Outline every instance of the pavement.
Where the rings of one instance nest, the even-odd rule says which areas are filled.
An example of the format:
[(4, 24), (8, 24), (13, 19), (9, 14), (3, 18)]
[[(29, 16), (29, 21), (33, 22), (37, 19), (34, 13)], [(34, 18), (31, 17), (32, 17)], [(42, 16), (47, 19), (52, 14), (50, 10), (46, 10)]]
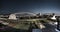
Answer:
[(44, 24), (42, 24), (46, 27), (42, 29), (42, 32), (58, 32), (55, 30), (56, 28), (57, 27), (48, 23)]

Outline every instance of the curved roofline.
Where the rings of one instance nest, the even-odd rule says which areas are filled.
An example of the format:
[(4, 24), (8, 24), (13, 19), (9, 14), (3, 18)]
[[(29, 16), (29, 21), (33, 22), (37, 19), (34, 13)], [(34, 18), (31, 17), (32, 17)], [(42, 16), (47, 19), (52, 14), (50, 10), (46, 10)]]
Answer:
[(35, 13), (27, 12), (19, 12), (17, 13), (12, 13), (15, 14), (24, 14), (25, 13), (37, 15)]

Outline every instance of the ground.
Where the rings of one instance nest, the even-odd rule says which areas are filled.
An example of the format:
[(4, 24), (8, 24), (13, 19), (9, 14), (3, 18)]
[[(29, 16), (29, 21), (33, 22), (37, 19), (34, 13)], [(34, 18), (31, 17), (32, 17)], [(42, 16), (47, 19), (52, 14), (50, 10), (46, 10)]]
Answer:
[[(17, 23), (14, 27), (6, 26), (8, 28), (3, 31), (7, 30), (6, 31), (14, 32), (18, 31), (19, 32), (31, 32), (33, 28), (34, 29), (40, 29), (38, 28), (37, 25), (30, 23), (31, 24), (24, 23), (23, 25), (20, 21), (20, 23)], [(55, 30), (56, 26), (54, 25), (49, 24), (48, 22), (51, 22), (49, 21), (44, 19), (43, 21), (46, 21), (44, 23), (40, 22), (40, 19), (39, 22), (41, 23), (46, 27), (42, 29), (39, 30), (41, 30), (43, 32), (57, 32)], [(1, 31), (2, 31), (2, 30), (1, 29)]]

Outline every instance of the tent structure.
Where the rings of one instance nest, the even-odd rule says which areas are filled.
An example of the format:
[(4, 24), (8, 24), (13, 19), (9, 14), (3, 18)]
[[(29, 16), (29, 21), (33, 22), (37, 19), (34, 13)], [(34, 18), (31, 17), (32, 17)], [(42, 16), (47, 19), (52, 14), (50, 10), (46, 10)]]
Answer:
[(51, 17), (52, 20), (56, 20), (56, 16), (55, 18), (56, 15), (52, 16), (54, 17)]

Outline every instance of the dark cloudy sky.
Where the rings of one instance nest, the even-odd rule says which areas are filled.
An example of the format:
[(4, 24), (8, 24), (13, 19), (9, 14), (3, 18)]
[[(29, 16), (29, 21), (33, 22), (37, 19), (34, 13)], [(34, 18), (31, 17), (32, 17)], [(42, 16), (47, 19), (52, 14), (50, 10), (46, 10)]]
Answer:
[(0, 7), (0, 13), (11, 13), (24, 12), (28, 12), (41, 13), (39, 12), (44, 13), (59, 13), (60, 12), (58, 7), (59, 5), (58, 0), (1, 0), (0, 2), (1, 6), (0, 4), (1, 9)]

